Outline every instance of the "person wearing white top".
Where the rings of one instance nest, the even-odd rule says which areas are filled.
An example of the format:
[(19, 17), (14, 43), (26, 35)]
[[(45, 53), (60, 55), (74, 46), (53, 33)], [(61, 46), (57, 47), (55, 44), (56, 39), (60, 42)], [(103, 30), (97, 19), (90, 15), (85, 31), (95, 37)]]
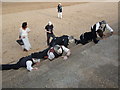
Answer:
[(105, 30), (109, 30), (112, 34), (113, 33), (113, 29), (107, 24), (105, 20), (98, 22), (95, 24), (91, 26), (91, 30), (93, 30), (98, 31), (96, 30), (101, 29), (104, 33)]
[(28, 34), (30, 31), (30, 30), (27, 26), (27, 22), (23, 22), (22, 25), (22, 26), (19, 30), (19, 39), (23, 39), (22, 40), (24, 44), (25, 45), (22, 45), (24, 51), (29, 51), (31, 49), (31, 45), (28, 38)]
[[(59, 45), (54, 45), (56, 46), (49, 48), (51, 49), (47, 52), (48, 58), (48, 59), (52, 61), (54, 59), (60, 57), (58, 56), (62, 56), (64, 59), (64, 60), (68, 59), (68, 58), (70, 55), (71, 54), (70, 49), (69, 49), (62, 45), (61, 46)], [(64, 57), (63, 54), (63, 53), (65, 53)]]

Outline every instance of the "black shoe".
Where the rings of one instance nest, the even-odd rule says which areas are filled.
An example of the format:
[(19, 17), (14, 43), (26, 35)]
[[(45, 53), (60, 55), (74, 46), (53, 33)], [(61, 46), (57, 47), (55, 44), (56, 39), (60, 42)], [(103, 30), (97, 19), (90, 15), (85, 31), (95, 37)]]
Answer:
[(77, 46), (78, 42), (75, 38), (75, 43)]
[(27, 52), (29, 51), (24, 48), (24, 49), (22, 50)]

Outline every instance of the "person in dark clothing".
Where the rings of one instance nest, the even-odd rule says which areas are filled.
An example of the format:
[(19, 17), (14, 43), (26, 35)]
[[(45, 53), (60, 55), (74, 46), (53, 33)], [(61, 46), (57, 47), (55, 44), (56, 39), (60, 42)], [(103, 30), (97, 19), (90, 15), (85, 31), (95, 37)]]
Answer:
[(51, 42), (50, 41), (50, 45), (51, 47), (57, 45), (65, 45), (63, 46), (68, 47), (69, 44), (74, 42), (74, 37), (72, 36), (64, 35), (62, 36), (53, 38)]
[(75, 39), (76, 46), (77, 44), (81, 44), (86, 45), (84, 44), (91, 42), (89, 41), (93, 41), (96, 45), (97, 44), (99, 40), (97, 40), (98, 36), (102, 38), (103, 38), (103, 31), (100, 29), (99, 28), (95, 34), (94, 36), (93, 32), (85, 32), (84, 34), (80, 35), (80, 40)]
[(109, 30), (111, 33), (112, 35), (113, 33), (113, 29), (107, 24), (105, 20), (103, 20), (91, 26), (91, 31), (93, 34), (95, 38), (96, 36), (96, 34), (97, 30), (101, 29), (104, 33), (105, 30)]
[(49, 47), (50, 37), (54, 38), (55, 36), (53, 32), (53, 28), (54, 28), (53, 24), (51, 22), (50, 20), (46, 26), (45, 25), (45, 30), (47, 34), (47, 44)]
[[(51, 47), (49, 47), (46, 49), (42, 51), (33, 53), (33, 54), (36, 58), (45, 59), (49, 59), (51, 61), (54, 59), (59, 57), (60, 56), (61, 56), (66, 60), (70, 54), (70, 52), (71, 54), (70, 49), (67, 48), (63, 45), (55, 45)], [(62, 56), (63, 52), (67, 53), (66, 54), (65, 56)], [(31, 53), (31, 55), (32, 55), (32, 54)]]
[(60, 2), (57, 7), (58, 11), (58, 18), (62, 19), (62, 6)]
[[(52, 61), (54, 59), (59, 57), (60, 56), (61, 56), (66, 60), (71, 53), (69, 49), (62, 45), (60, 46), (61, 45), (56, 45), (53, 47), (49, 47), (46, 49), (45, 50), (33, 53), (31, 55), (24, 57), (20, 58), (18, 62), (14, 64), (4, 64), (0, 65), (1, 69), (0, 67), (1, 70), (6, 70), (15, 69), (16, 70), (22, 67), (27, 68), (27, 70), (32, 71), (32, 70), (36, 70), (39, 69), (35, 67), (33, 68), (32, 66), (37, 63), (40, 62), (40, 59), (48, 59)], [(63, 52), (67, 53), (66, 54), (65, 56), (62, 56)]]
[(33, 54), (34, 55), (30, 55), (25, 57), (20, 58), (18, 62), (15, 64), (2, 64), (1, 66), (1, 70), (6, 70), (15, 69), (16, 70), (22, 67), (27, 68), (27, 70), (32, 71), (32, 70), (36, 70), (38, 68), (34, 67), (34, 69), (32, 66), (37, 63), (40, 62), (40, 59), (36, 58), (37, 57)]

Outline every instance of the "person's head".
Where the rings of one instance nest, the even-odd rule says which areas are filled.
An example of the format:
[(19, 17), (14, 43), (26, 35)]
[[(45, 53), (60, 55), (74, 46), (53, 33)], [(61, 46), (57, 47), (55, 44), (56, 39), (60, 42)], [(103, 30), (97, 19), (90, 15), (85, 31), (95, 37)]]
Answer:
[(36, 53), (32, 53), (31, 56), (34, 63), (40, 62), (40, 57), (39, 52), (34, 52)]
[(104, 35), (102, 30), (100, 28), (99, 30), (98, 28), (97, 33), (101, 38), (103, 38), (103, 34)]
[(62, 52), (62, 47), (61, 49), (60, 45), (56, 45), (55, 44), (54, 49), (57, 54), (61, 54)]
[(52, 25), (52, 22), (50, 21), (49, 20), (48, 25)]
[(24, 29), (27, 28), (27, 22), (23, 22), (22, 25), (23, 30)]
[(61, 3), (58, 4), (61, 5)]
[(106, 21), (104, 20), (103, 20), (100, 22), (102, 27), (104, 27), (106, 25)]
[(73, 36), (69, 36), (68, 39), (69, 39), (69, 43), (74, 43), (75, 41), (74, 37)]

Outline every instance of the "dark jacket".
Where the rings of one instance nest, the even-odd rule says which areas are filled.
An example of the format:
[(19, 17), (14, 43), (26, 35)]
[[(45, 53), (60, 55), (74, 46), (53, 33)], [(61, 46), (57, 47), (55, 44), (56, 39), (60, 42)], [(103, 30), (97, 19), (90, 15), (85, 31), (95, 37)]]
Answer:
[(53, 34), (53, 28), (54, 28), (53, 24), (51, 25), (46, 25), (45, 28), (46, 30), (52, 32), (50, 33), (47, 32), (47, 34)]
[(58, 12), (62, 12), (62, 6), (60, 5), (58, 5), (57, 10), (58, 8)]
[(64, 36), (58, 37), (53, 38), (51, 42), (50, 43), (51, 48), (52, 47), (56, 45), (64, 45), (66, 48), (68, 46), (69, 40), (67, 35), (62, 35)]

